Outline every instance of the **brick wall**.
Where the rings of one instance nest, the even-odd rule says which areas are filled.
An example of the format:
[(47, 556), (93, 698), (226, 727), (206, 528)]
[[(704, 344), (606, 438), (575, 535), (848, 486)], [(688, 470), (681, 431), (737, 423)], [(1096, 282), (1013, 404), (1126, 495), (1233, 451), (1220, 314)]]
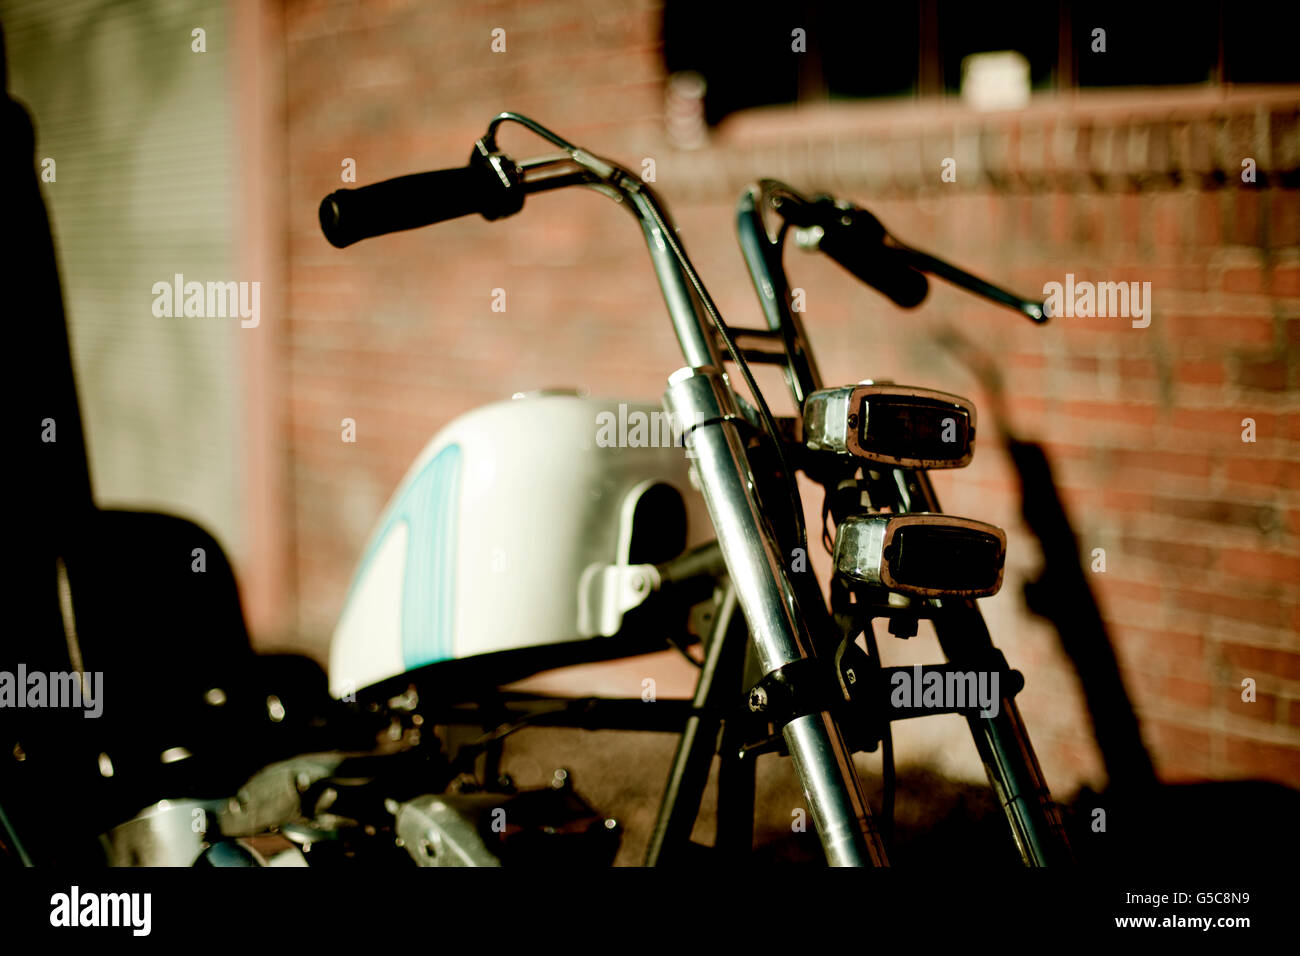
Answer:
[[(1114, 91), (1039, 98), (1019, 114), (973, 114), (952, 103), (850, 103), (739, 114), (723, 124), (706, 150), (678, 152), (666, 143), (655, 5), (346, 3), (290, 2), (285, 13), (288, 316), (277, 362), (285, 411), (298, 641), (321, 656), (366, 536), (392, 488), (426, 440), (453, 416), (521, 389), (568, 383), (598, 394), (656, 398), (681, 360), (636, 228), (601, 195), (543, 195), (505, 224), (473, 218), (334, 251), (321, 237), (314, 216), (319, 197), (340, 185), (341, 161), (355, 158), (359, 183), (462, 163), (489, 117), (502, 108), (530, 114), (573, 140), (632, 165), (655, 158), (658, 186), (718, 304), (733, 324), (759, 324), (758, 309), (735, 242), (731, 209), (743, 183), (764, 175), (839, 193), (870, 207), (902, 238), (1030, 295), (1069, 272), (1092, 281), (1150, 281), (1154, 306), (1150, 328), (1132, 328), (1127, 320), (1060, 318), (1042, 329), (943, 286), (915, 314), (900, 311), (823, 259), (788, 254), (792, 284), (806, 290), (807, 325), (828, 383), (879, 377), (971, 395), (991, 415), (973, 377), (936, 344), (936, 334), (954, 327), (995, 352), (1010, 387), (1013, 427), (1047, 442), (1085, 554), (1104, 547), (1107, 570), (1092, 576), (1161, 774), (1168, 779), (1259, 776), (1300, 784), (1300, 376), (1300, 125), (1296, 89)], [(1019, 585), (1036, 570), (1036, 546), (1019, 522), (1011, 469), (995, 443), (986, 441), (969, 470), (935, 476), (946, 509), (1006, 526), (1011, 550), (1004, 592), (983, 604), (998, 643), (1029, 680), (1020, 702), (1049, 779), (1059, 792), (1104, 780), (1076, 683), (1051, 630), (1026, 612)], [(962, 723), (941, 717), (902, 727), (899, 759), (927, 762), (964, 777), (980, 773)], [(926, 633), (908, 643), (889, 641), (886, 663), (939, 659)], [(546, 152), (524, 133), (506, 133), (502, 146), (515, 156)], [(357, 443), (340, 441), (341, 419), (357, 420)], [(506, 29), (507, 52), (489, 51), (494, 27)], [(491, 289), (507, 290), (507, 312), (491, 311)], [(956, 183), (940, 181), (942, 159), (956, 159)], [(1256, 679), (1257, 701), (1241, 702), (1242, 678)], [(1257, 161), (1257, 182), (1241, 182), (1243, 158)], [(1242, 442), (1242, 418), (1254, 418), (1257, 441)]]

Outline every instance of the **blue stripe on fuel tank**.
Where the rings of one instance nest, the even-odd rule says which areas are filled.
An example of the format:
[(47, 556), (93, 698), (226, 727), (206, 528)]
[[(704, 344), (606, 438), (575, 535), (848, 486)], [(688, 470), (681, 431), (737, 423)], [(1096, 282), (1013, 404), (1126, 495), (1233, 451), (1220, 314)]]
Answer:
[(459, 445), (449, 445), (435, 456), (412, 484), (402, 502), (410, 530), (403, 594), (403, 659), (407, 670), (455, 657), (454, 636), (456, 549), (461, 451)]
[(459, 487), (462, 453), (459, 445), (447, 445), (415, 476), (389, 510), (380, 528), (371, 540), (350, 589), (348, 602), (375, 555), (394, 528), (404, 523), (408, 530), (402, 593), (402, 650), (404, 666), (408, 670), (427, 664), (453, 659), (456, 655), (454, 637)]

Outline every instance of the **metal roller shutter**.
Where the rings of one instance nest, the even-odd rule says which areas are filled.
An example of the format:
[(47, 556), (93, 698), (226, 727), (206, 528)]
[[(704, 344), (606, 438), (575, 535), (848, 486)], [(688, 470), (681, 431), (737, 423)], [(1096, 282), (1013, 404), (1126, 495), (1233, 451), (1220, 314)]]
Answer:
[[(216, 0), (117, 2), (101, 0), (0, 0), (8, 53), (11, 93), (29, 107), (37, 127), (37, 161), (52, 158), (56, 180), (42, 184), (55, 235), (97, 500), (101, 506), (164, 510), (193, 518), (209, 528), (238, 561), (244, 541), (240, 521), (240, 373), (237, 335), (257, 334), (234, 318), (156, 318), (152, 285), (182, 272), (187, 281), (239, 281), (234, 262), (236, 160), (224, 5)], [(191, 31), (205, 29), (206, 53), (192, 52)]]

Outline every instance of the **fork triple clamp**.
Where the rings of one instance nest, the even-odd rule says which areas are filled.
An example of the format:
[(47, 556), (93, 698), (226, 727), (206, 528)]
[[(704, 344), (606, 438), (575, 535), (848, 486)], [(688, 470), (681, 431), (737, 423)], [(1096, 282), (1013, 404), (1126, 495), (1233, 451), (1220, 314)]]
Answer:
[(1024, 689), (1024, 675), (1010, 668), (1001, 652), (993, 649), (984, 668), (978, 671), (952, 664), (883, 667), (851, 640), (844, 640), (833, 659), (807, 658), (780, 667), (759, 680), (747, 695), (749, 711), (772, 727), (771, 735), (742, 749), (756, 753), (780, 750), (780, 730), (786, 723), (809, 714), (828, 711), (837, 716), (852, 752), (875, 752), (890, 721), (940, 714), (987, 715)]

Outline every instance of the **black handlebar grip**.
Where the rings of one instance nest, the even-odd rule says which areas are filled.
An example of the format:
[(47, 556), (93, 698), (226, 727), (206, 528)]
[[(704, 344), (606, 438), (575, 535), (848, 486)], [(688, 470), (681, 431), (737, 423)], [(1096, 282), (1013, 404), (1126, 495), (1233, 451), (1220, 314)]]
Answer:
[(464, 167), (407, 175), (354, 189), (340, 189), (326, 196), (320, 204), (319, 215), (322, 231), (329, 242), (337, 248), (343, 248), (363, 239), (388, 233), (412, 229), (490, 209), (495, 205), (494, 184), (489, 171), (480, 166), (469, 165)]
[(906, 252), (883, 244), (873, 239), (860, 243), (851, 233), (828, 230), (818, 243), (819, 249), (860, 280), (868, 284), (904, 308), (912, 308), (920, 304), (928, 295), (928, 280), (924, 274), (909, 265)]

